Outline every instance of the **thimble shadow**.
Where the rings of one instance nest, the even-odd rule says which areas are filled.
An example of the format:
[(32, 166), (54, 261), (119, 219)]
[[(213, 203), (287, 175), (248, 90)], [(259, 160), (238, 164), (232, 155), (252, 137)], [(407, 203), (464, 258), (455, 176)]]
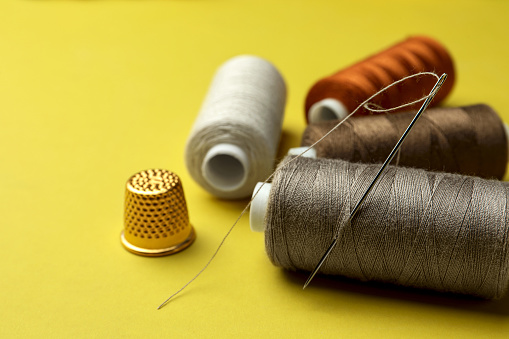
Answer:
[[(334, 276), (321, 276), (317, 275), (313, 280), (308, 288), (317, 288), (330, 291), (339, 291), (354, 294), (360, 294), (372, 296), (377, 298), (392, 299), (413, 303), (418, 303), (450, 308), (495, 315), (505, 317), (509, 316), (509, 293), (499, 300), (488, 300), (471, 296), (448, 293), (443, 293), (430, 290), (426, 290), (375, 282), (362, 282), (342, 277)], [(291, 283), (299, 286), (303, 286), (310, 272), (294, 272), (281, 270), (285, 278)], [(329, 304), (333, 299), (329, 299)]]

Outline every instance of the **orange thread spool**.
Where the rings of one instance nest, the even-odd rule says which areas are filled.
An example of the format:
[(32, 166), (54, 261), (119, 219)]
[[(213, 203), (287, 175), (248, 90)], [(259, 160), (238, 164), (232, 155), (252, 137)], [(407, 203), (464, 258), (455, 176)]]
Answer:
[[(356, 108), (361, 103), (382, 88), (404, 77), (421, 72), (433, 72), (439, 75), (447, 72), (448, 78), (432, 103), (436, 105), (448, 95), (452, 88), (455, 80), (455, 72), (452, 58), (446, 49), (438, 42), (430, 38), (422, 36), (415, 36), (407, 39), (385, 50), (321, 80), (314, 84), (308, 93), (305, 104), (306, 119), (308, 123), (334, 119), (341, 119)], [(374, 99), (372, 102), (385, 108), (395, 107), (419, 99), (428, 93), (436, 81), (434, 77), (423, 75), (424, 76), (410, 79), (389, 89)], [(368, 110), (359, 110), (357, 114), (369, 114)]]

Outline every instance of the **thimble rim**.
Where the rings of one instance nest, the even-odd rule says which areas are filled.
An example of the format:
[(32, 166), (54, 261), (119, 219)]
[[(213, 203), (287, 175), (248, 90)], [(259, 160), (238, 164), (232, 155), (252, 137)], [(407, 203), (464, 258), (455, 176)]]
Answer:
[(134, 245), (128, 242), (124, 235), (124, 231), (121, 232), (121, 242), (125, 249), (130, 252), (139, 255), (143, 256), (156, 257), (169, 255), (180, 252), (188, 247), (193, 243), (196, 238), (196, 233), (193, 226), (189, 224), (190, 228), (191, 228), (189, 236), (185, 240), (180, 243), (173, 246), (167, 248), (157, 249), (152, 249), (142, 248)]

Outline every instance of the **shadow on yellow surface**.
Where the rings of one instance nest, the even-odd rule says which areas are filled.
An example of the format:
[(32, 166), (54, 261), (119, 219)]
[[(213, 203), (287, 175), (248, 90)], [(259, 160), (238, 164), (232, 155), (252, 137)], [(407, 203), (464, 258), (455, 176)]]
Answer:
[[(379, 298), (392, 299), (395, 301), (444, 307), (455, 309), (465, 310), (471, 312), (478, 312), (497, 315), (505, 317), (509, 317), (509, 293), (499, 300), (487, 300), (471, 296), (448, 293), (442, 293), (430, 290), (426, 290), (375, 282), (362, 282), (338, 276), (326, 276), (322, 275), (315, 278), (309, 287), (325, 290), (330, 293), (337, 292), (366, 295), (372, 298)], [(309, 274), (308, 272), (294, 272), (281, 270), (284, 277), (291, 283), (300, 286), (304, 284)], [(340, 308), (344, 307), (340, 301), (334, 307)], [(336, 298), (330, 298), (329, 303), (333, 303)]]

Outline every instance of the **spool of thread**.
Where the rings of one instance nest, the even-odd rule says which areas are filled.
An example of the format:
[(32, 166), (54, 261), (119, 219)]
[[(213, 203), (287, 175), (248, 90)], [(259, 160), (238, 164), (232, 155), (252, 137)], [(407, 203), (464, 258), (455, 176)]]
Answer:
[[(312, 123), (325, 120), (342, 119), (350, 113), (360, 104), (382, 88), (404, 77), (421, 72), (433, 72), (437, 74), (448, 73), (448, 79), (431, 104), (437, 104), (448, 95), (454, 85), (455, 73), (452, 58), (445, 48), (435, 40), (421, 36), (416, 36), (403, 41), (381, 52), (321, 80), (314, 84), (308, 93), (305, 104), (306, 120)], [(395, 107), (418, 99), (429, 93), (437, 79), (430, 76), (423, 76), (410, 79), (398, 85), (392, 87), (382, 94), (373, 99), (373, 103), (386, 108)], [(359, 110), (357, 114), (368, 114), (367, 110)]]
[(251, 225), (256, 229), (265, 231), (266, 251), (273, 264), (291, 270), (312, 271), (337, 233), (340, 240), (320, 270), (321, 274), (340, 275), (364, 281), (376, 281), (406, 286), (472, 295), (490, 299), (499, 298), (505, 293), (508, 285), (509, 217), (508, 209), (509, 183), (453, 174), (429, 172), (423, 170), (389, 166), (368, 196), (351, 223), (345, 223), (352, 209), (365, 191), (379, 169), (379, 165), (356, 164), (340, 160), (299, 158), (288, 164), (293, 157), (286, 157), (276, 172), (270, 190), (260, 191), (252, 203), (257, 207), (250, 214), (264, 212), (265, 216), (251, 215), (251, 221), (264, 220), (263, 225)]
[[(432, 108), (425, 112), (401, 147), (397, 163), (392, 161), (399, 166), (420, 168), (435, 171), (442, 171), (491, 178), (502, 179), (506, 170), (508, 155), (508, 129), (493, 109), (486, 104), (475, 105), (455, 108)], [(398, 114), (385, 114), (355, 117), (347, 120), (313, 148), (317, 157), (331, 158), (364, 163), (382, 163), (386, 158), (414, 116), (416, 112), (407, 112)], [(298, 154), (328, 133), (339, 121), (333, 120), (308, 125), (302, 137), (302, 147), (292, 151), (293, 154)]]
[(283, 78), (274, 66), (266, 60), (253, 56), (239, 56), (229, 60), (221, 66), (215, 75), (207, 95), (187, 141), (185, 159), (188, 170), (195, 181), (212, 194), (220, 198), (233, 199), (249, 197), (256, 182), (264, 180), (272, 172), (280, 136), (286, 98), (286, 87)]

